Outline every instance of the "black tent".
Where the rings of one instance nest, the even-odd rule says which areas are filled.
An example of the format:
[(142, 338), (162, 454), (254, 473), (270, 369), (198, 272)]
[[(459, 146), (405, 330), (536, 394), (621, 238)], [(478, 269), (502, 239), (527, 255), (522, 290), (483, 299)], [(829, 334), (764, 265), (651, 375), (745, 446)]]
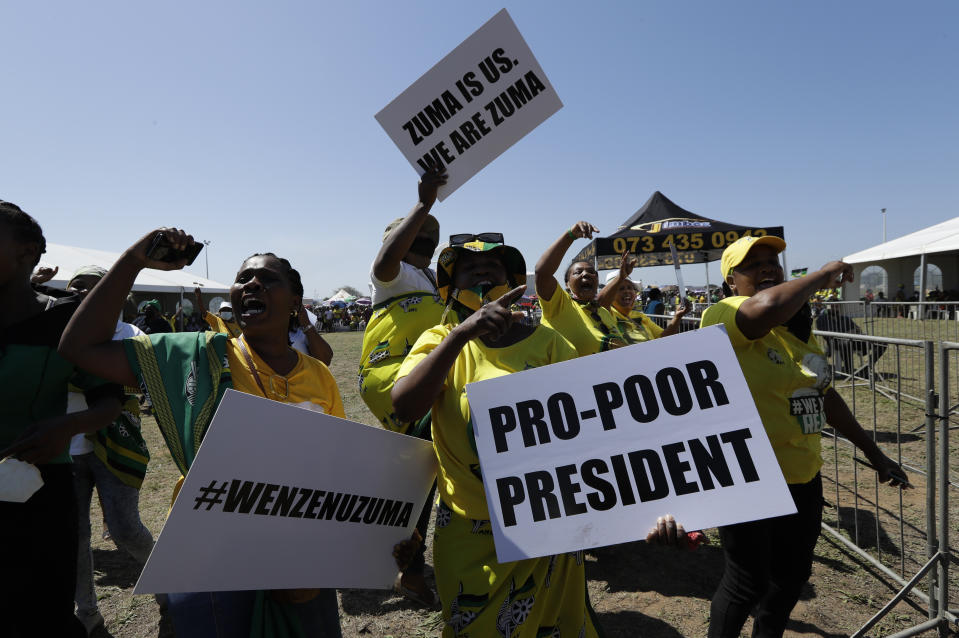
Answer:
[(719, 260), (726, 246), (743, 236), (773, 235), (784, 238), (784, 227), (756, 227), (736, 225), (699, 216), (678, 206), (657, 190), (639, 210), (635, 213), (613, 234), (607, 237), (594, 238), (573, 260), (595, 262), (596, 269), (618, 269), (623, 251), (628, 251), (637, 257), (639, 267), (672, 265), (670, 245), (675, 245), (681, 265)]

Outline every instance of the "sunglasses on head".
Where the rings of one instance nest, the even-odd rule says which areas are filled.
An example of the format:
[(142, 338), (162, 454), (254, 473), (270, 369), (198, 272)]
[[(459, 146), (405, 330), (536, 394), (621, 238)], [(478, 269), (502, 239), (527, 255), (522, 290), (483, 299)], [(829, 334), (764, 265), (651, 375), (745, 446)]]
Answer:
[(504, 237), (502, 233), (486, 232), (487, 233), (473, 234), (466, 233), (451, 235), (449, 239), (449, 246), (461, 246), (471, 242), (478, 241), (486, 243), (493, 243), (504, 244)]

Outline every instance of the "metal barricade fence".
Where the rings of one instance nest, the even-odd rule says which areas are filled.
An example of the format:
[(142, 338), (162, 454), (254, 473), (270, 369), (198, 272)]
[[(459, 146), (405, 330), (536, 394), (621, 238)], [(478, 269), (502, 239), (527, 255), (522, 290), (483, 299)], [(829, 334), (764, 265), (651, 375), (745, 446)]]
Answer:
[[(940, 411), (936, 393), (936, 355), (933, 341), (898, 339), (815, 331), (835, 370), (833, 388), (841, 394), (864, 429), (869, 431), (887, 455), (901, 463), (918, 489), (905, 491), (880, 486), (876, 474), (866, 467), (856, 447), (830, 427), (823, 430), (823, 479), (826, 504), (822, 530), (903, 587), (890, 602), (853, 636), (862, 636), (907, 595), (914, 594), (929, 611), (930, 621), (896, 634), (906, 637), (936, 628), (944, 636), (949, 622), (955, 623), (957, 583), (948, 579), (948, 533), (941, 532), (949, 526), (948, 493), (950, 471), (948, 450), (940, 433), (938, 452), (936, 428)], [(941, 354), (938, 382), (948, 388), (948, 369)], [(925, 580), (925, 590), (918, 587)]]
[[(700, 317), (695, 317), (685, 316), (681, 318), (680, 328), (679, 332), (685, 332), (698, 329), (700, 324)], [(651, 318), (656, 324), (663, 328), (667, 326), (669, 322), (673, 319), (672, 315), (650, 314), (652, 315), (646, 315)]]
[(853, 321), (863, 334), (874, 336), (935, 341), (959, 341), (959, 302), (949, 301), (910, 302), (878, 301), (869, 302), (861, 301), (829, 301), (814, 304), (813, 311), (817, 329), (844, 332), (828, 325), (830, 315), (847, 317)]
[[(861, 638), (901, 601), (912, 594), (928, 610), (929, 620), (894, 635), (903, 638), (936, 629), (940, 637), (959, 627), (959, 570), (948, 571), (955, 559), (949, 544), (949, 528), (959, 522), (959, 507), (949, 508), (949, 491), (959, 487), (950, 480), (959, 468), (959, 446), (950, 451), (948, 433), (959, 425), (959, 343), (929, 337), (948, 334), (941, 326), (928, 324), (946, 319), (912, 320), (876, 315), (866, 302), (831, 302), (856, 323), (861, 332), (903, 332), (903, 325), (881, 323), (886, 319), (923, 325), (920, 339), (814, 330), (834, 370), (833, 388), (842, 395), (853, 414), (885, 452), (904, 467), (916, 489), (905, 491), (879, 485), (876, 473), (867, 467), (856, 447), (829, 427), (821, 433), (824, 463), (822, 473), (826, 505), (822, 527), (826, 534), (900, 585), (902, 589), (852, 637)], [(681, 320), (680, 333), (699, 328), (700, 318), (687, 316)], [(673, 318), (669, 315), (649, 315), (662, 328)]]

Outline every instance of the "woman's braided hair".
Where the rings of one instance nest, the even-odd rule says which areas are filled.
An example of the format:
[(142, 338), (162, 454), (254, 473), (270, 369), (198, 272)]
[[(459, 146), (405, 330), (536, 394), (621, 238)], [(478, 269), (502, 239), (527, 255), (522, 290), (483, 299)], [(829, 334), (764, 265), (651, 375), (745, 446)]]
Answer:
[(15, 204), (0, 199), (0, 221), (9, 227), (15, 240), (19, 243), (37, 243), (39, 248), (34, 266), (39, 263), (40, 255), (46, 252), (46, 242), (39, 223), (32, 217)]

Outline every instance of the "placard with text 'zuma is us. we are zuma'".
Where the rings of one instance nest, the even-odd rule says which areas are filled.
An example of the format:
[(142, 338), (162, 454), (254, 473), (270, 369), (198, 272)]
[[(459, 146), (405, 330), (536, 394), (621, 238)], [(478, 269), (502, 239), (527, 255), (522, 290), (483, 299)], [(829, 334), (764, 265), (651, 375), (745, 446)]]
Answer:
[(439, 189), (437, 198), (441, 201), (506, 150), (561, 108), (562, 103), (507, 11), (503, 9), (464, 41), (376, 115), (377, 120), (413, 167), (422, 175), (430, 166), (441, 165), (448, 171), (448, 183)]
[(562, 553), (642, 539), (660, 515), (673, 514), (688, 531), (794, 513), (794, 504), (725, 330), (719, 326), (711, 327), (467, 385), (467, 390), (498, 559), (503, 562)]

